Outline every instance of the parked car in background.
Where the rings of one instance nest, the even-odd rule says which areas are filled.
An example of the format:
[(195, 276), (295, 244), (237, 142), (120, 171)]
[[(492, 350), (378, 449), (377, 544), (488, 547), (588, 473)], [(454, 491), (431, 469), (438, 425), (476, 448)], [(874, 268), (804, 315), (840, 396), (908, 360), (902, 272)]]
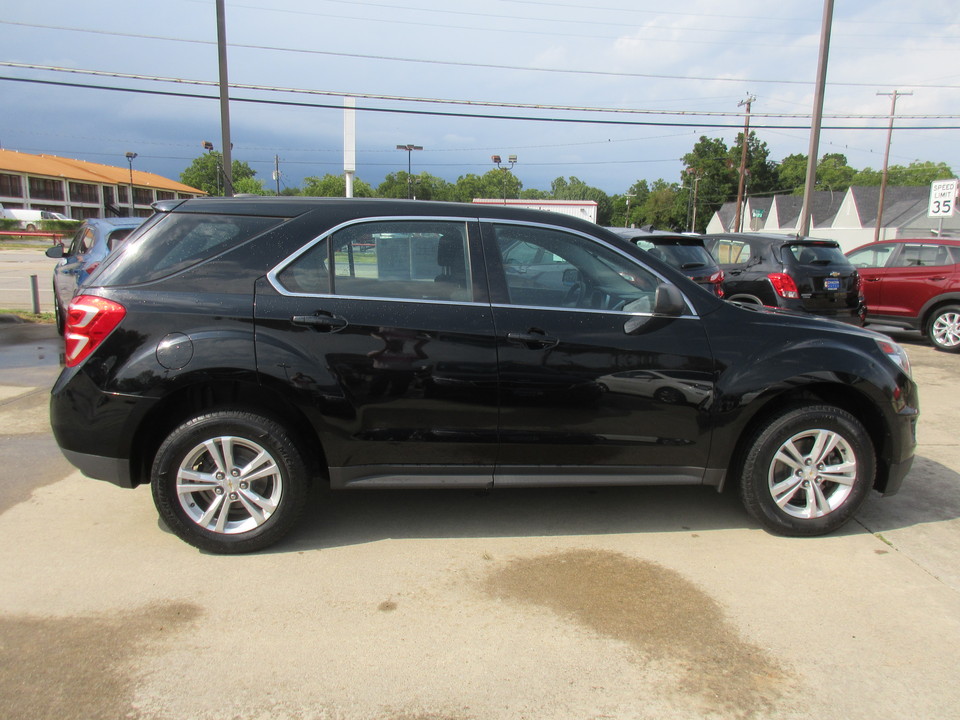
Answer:
[(658, 231), (647, 231), (629, 228), (608, 227), (607, 229), (632, 242), (658, 259), (679, 270), (718, 297), (724, 297), (723, 285), (724, 275), (716, 260), (705, 247), (702, 236)]
[(46, 252), (47, 257), (60, 260), (53, 272), (54, 305), (58, 330), (62, 333), (64, 328), (65, 309), (80, 286), (107, 256), (113, 250), (135, 229), (143, 223), (144, 218), (123, 218), (89, 219), (83, 222), (66, 248), (61, 244), (52, 245)]
[(836, 241), (768, 234), (728, 233), (703, 236), (705, 246), (718, 261), (724, 272), (724, 289), (726, 300), (742, 303), (769, 306), (810, 313), (852, 324), (861, 324), (864, 311), (858, 272), (844, 255)]
[(867, 322), (922, 331), (937, 349), (949, 352), (960, 352), (960, 239), (939, 239), (902, 239), (874, 242), (848, 252), (847, 257), (860, 273), (867, 310)]
[(51, 425), (64, 455), (86, 474), (127, 488), (149, 483), (163, 522), (184, 541), (211, 552), (231, 553), (263, 549), (290, 531), (308, 505), (310, 484), (324, 482), (335, 488), (472, 488), (679, 484), (735, 488), (749, 513), (771, 531), (800, 537), (830, 532), (851, 519), (872, 489), (892, 495), (908, 472), (914, 453), (918, 400), (906, 353), (889, 338), (867, 329), (728, 303), (703, 291), (680, 272), (585, 219), (502, 206), (374, 199), (238, 197), (159, 202), (143, 230), (102, 263), (67, 308), (64, 369), (51, 392)]

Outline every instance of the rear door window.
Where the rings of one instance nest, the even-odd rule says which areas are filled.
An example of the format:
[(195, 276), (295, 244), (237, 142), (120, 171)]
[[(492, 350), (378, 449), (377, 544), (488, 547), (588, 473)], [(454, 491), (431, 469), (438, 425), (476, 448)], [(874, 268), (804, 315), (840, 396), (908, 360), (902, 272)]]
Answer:
[(895, 267), (932, 267), (953, 264), (946, 247), (933, 244), (916, 244), (910, 243), (904, 245), (901, 253), (895, 262)]
[(438, 220), (385, 220), (347, 226), (316, 242), (272, 274), (275, 283), (289, 294), (324, 295), (410, 300), (472, 301), (474, 297), (466, 222)]
[(721, 238), (711, 250), (713, 255), (720, 264), (745, 264), (749, 262), (751, 258), (751, 248), (750, 244), (744, 241), (735, 239)]

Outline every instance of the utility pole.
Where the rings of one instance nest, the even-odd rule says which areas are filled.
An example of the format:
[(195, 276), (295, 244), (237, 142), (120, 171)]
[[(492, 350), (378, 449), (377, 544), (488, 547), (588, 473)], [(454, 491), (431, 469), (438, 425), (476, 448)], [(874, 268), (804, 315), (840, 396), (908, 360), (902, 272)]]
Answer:
[(755, 96), (749, 95), (746, 99), (738, 103), (738, 107), (746, 106), (741, 158), (739, 170), (739, 177), (737, 203), (734, 225), (734, 232), (742, 232), (742, 207), (744, 198), (747, 156), (747, 151), (749, 135), (749, 126), (751, 107), (752, 103), (756, 100)]
[(809, 236), (811, 209), (811, 205), (816, 179), (816, 171), (823, 110), (826, 77), (832, 22), (834, 0), (824, 0), (816, 87), (809, 145), (807, 168), (802, 208), (798, 228), (798, 236)]
[(279, 160), (279, 156), (275, 154), (275, 169), (273, 174), (276, 182), (276, 194), (279, 198), (280, 194), (280, 179)]
[(888, 164), (896, 106), (898, 96), (908, 96), (914, 94), (911, 92), (900, 92), (895, 90), (891, 93), (884, 93), (878, 92), (877, 96), (891, 96), (891, 106), (883, 165), (882, 175), (875, 228), (874, 242), (878, 241), (881, 229), (882, 223), (885, 194), (888, 178)]
[(219, 71), (219, 80), (222, 144), (222, 150), (224, 185), (224, 195), (228, 197), (233, 196), (232, 169), (232, 143), (230, 133), (229, 106), (229, 88), (227, 66), (227, 57), (224, 0), (216, 0)]

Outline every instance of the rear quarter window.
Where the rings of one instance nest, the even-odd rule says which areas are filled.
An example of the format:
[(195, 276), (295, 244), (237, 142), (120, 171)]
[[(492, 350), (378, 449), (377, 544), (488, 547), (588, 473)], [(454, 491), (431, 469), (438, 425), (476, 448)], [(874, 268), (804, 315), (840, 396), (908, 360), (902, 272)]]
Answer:
[(156, 221), (151, 227), (127, 244), (120, 256), (98, 280), (102, 285), (120, 285), (147, 282), (172, 275), (242, 244), (284, 222), (283, 218), (205, 214), (172, 213)]

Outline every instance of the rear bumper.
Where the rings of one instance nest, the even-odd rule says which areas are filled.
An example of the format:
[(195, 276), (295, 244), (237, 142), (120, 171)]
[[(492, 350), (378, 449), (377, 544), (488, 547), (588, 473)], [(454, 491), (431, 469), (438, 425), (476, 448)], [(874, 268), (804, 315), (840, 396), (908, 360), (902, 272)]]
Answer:
[(61, 450), (66, 459), (86, 476), (94, 479), (103, 480), (124, 488), (134, 488), (134, 484), (130, 472), (130, 463), (128, 459), (106, 457), (81, 453), (65, 449)]

